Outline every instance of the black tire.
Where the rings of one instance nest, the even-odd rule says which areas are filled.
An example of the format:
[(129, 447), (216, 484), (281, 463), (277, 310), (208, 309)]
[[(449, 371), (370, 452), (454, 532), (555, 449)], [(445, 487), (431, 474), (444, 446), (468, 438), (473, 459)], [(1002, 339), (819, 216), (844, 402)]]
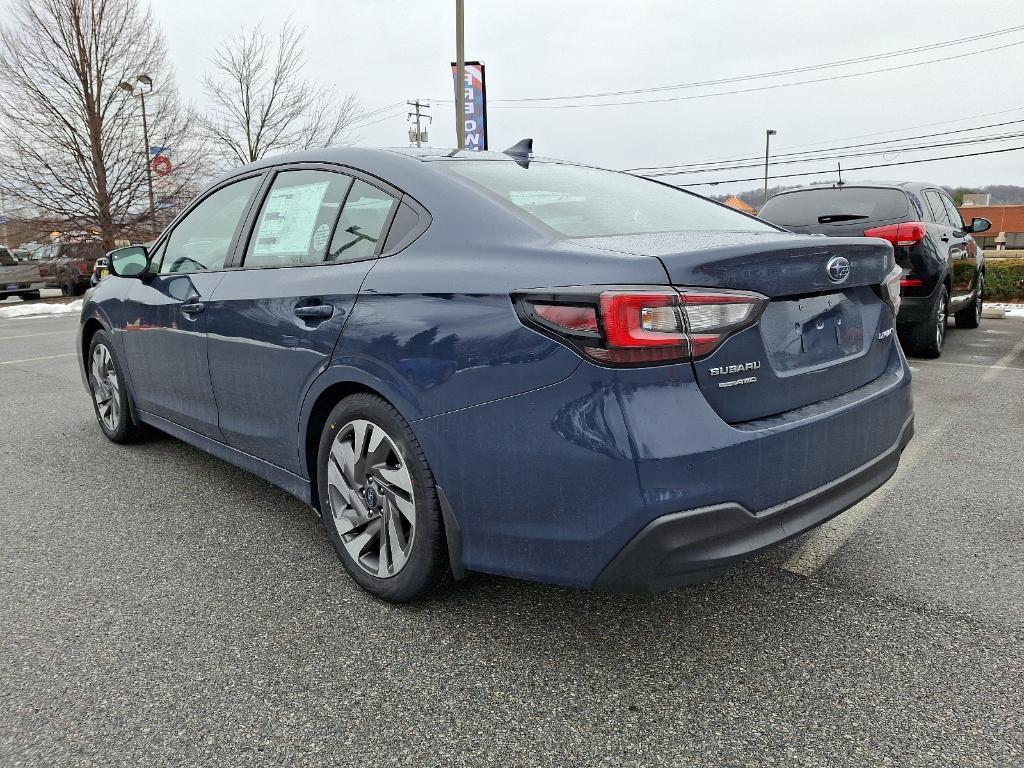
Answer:
[[(407, 422), (386, 400), (368, 393), (359, 393), (342, 399), (328, 417), (321, 436), (318, 453), (317, 476), (322, 522), (339, 558), (353, 580), (372, 595), (387, 601), (399, 603), (418, 599), (436, 591), (448, 581), (450, 570), (443, 520), (432, 473), (421, 448)], [(401, 455), (397, 459), (410, 478), (414, 519), (408, 553), (398, 572), (382, 577), (370, 574), (364, 561), (358, 562), (346, 547), (365, 534), (372, 530), (370, 522), (359, 528), (353, 526), (343, 537), (335, 520), (335, 506), (344, 526), (348, 523), (340, 508), (343, 501), (328, 481), (328, 463), (333, 461), (336, 479), (342, 472), (341, 465), (330, 455), (336, 441), (342, 441), (351, 424), (370, 421), (372, 428), (379, 428)], [(392, 503), (387, 495), (395, 491), (378, 486), (380, 502), (378, 517), (383, 527), (386, 514), (395, 514), (384, 505)], [(358, 496), (365, 509), (369, 496), (364, 492)], [(371, 536), (365, 548), (373, 549)]]
[(24, 301), (37, 300), (41, 298), (40, 290), (36, 290), (34, 291), (29, 291), (23, 292), (19, 294), (20, 298)]
[[(132, 418), (129, 406), (129, 398), (127, 385), (113, 345), (106, 331), (97, 331), (91, 340), (85, 365), (96, 418), (101, 430), (107, 438), (113, 442), (122, 444), (135, 442), (143, 438), (146, 433), (144, 426), (135, 422)], [(111, 371), (117, 382), (116, 393), (110, 385), (97, 384), (93, 364), (99, 347), (104, 347), (110, 359)], [(110, 411), (105, 410), (101, 404), (107, 394), (116, 400), (116, 405), (112, 405)], [(115, 410), (116, 416), (107, 419)]]
[(941, 355), (944, 344), (948, 314), (949, 293), (947, 288), (943, 285), (937, 295), (926, 321), (900, 328), (900, 338), (907, 351), (916, 356), (928, 358), (937, 358)]
[(77, 295), (77, 286), (75, 282), (66, 278), (61, 280), (60, 287), (62, 296), (67, 297), (72, 297)]
[(984, 274), (979, 272), (977, 288), (974, 299), (969, 306), (955, 313), (955, 323), (957, 328), (966, 329), (975, 329), (979, 327), (983, 308), (984, 292)]

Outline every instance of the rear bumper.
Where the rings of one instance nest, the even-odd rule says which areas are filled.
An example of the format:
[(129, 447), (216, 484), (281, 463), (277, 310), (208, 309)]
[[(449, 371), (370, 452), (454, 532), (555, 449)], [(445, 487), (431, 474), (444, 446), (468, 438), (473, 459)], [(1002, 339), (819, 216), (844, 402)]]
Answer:
[(901, 296), (901, 302), (897, 320), (897, 325), (914, 324), (924, 322), (928, 320), (938, 293), (944, 283), (937, 282), (931, 293), (923, 296)]
[(895, 473), (903, 450), (913, 436), (913, 415), (902, 426), (898, 440), (885, 452), (866, 464), (827, 484), (756, 514), (737, 503), (726, 503), (678, 512), (658, 518), (641, 530), (605, 568), (594, 583), (594, 589), (637, 591), (659, 591), (701, 581), (718, 574), (730, 564), (809, 530), (848, 509), (875, 491)]
[[(909, 439), (913, 412), (910, 372), (898, 344), (891, 343), (889, 366), (880, 378), (851, 392), (776, 416), (732, 426), (722, 421), (696, 385), (689, 364), (613, 371), (586, 363), (564, 381), (514, 396), (411, 423), (446, 496), (461, 533), (462, 563), (465, 569), (580, 587), (660, 588), (684, 581), (652, 580), (648, 565), (633, 560), (640, 573), (632, 577), (622, 563), (610, 566), (652, 524), (686, 515), (699, 521), (675, 541), (695, 548), (658, 567), (710, 571), (826, 520), (884, 483), (894, 470), (882, 457), (898, 460), (892, 449)], [(670, 545), (661, 560), (680, 547)], [(840, 484), (843, 491), (826, 492)]]

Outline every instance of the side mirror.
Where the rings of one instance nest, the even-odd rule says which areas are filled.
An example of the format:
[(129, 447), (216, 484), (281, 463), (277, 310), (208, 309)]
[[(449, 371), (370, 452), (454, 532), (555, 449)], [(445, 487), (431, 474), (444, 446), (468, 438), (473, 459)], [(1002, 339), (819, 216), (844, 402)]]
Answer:
[(148, 270), (150, 263), (150, 256), (148, 250), (145, 246), (130, 246), (111, 251), (109, 255), (109, 265), (113, 274), (123, 277), (139, 277)]
[(976, 217), (972, 219), (970, 224), (967, 228), (968, 231), (975, 234), (985, 232), (991, 229), (992, 223), (984, 218)]

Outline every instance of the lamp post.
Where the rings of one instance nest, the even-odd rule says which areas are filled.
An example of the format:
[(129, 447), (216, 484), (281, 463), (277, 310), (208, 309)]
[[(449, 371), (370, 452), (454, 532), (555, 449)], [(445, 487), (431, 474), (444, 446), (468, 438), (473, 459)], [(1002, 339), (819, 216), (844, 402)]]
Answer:
[(777, 131), (773, 129), (766, 129), (766, 136), (765, 158), (764, 173), (764, 184), (763, 201), (762, 205), (768, 201), (768, 173), (769, 157), (770, 137), (777, 134)]
[(146, 93), (151, 93), (153, 89), (153, 79), (144, 73), (135, 77), (139, 86), (137, 90), (134, 85), (126, 81), (121, 82), (119, 87), (128, 93), (139, 98), (141, 104), (144, 145), (144, 156), (148, 193), (150, 220), (151, 230), (156, 234), (156, 224), (155, 203), (152, 174), (152, 167), (150, 159), (150, 145), (148, 135), (148, 127), (145, 100)]

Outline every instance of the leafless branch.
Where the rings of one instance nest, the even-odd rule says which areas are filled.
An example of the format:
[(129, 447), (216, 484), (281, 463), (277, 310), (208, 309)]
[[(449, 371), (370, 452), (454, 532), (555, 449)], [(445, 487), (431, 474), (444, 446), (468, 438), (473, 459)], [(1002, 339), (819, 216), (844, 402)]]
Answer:
[(146, 176), (149, 155), (143, 137), (139, 100), (117, 87), (122, 81), (133, 82), (138, 74), (148, 74), (157, 85), (146, 101), (151, 143), (174, 148), (175, 173), (160, 184), (160, 197), (176, 201), (198, 185), (200, 148), (195, 115), (180, 105), (171, 70), (166, 61), (164, 38), (138, 0), (13, 0), (0, 28), (0, 48), (17, 54), (0, 57), (0, 186), (24, 212), (96, 230), (109, 249), (123, 229), (149, 216)]
[(212, 71), (204, 78), (204, 89), (211, 108), (202, 123), (210, 143), (227, 163), (242, 164), (260, 159), (271, 153), (348, 143), (353, 139), (348, 130), (362, 112), (358, 100), (353, 94), (339, 99), (332, 87), (314, 83), (304, 78), (303, 32), (287, 21), (280, 30), (275, 45), (260, 25), (231, 37), (211, 59)]

